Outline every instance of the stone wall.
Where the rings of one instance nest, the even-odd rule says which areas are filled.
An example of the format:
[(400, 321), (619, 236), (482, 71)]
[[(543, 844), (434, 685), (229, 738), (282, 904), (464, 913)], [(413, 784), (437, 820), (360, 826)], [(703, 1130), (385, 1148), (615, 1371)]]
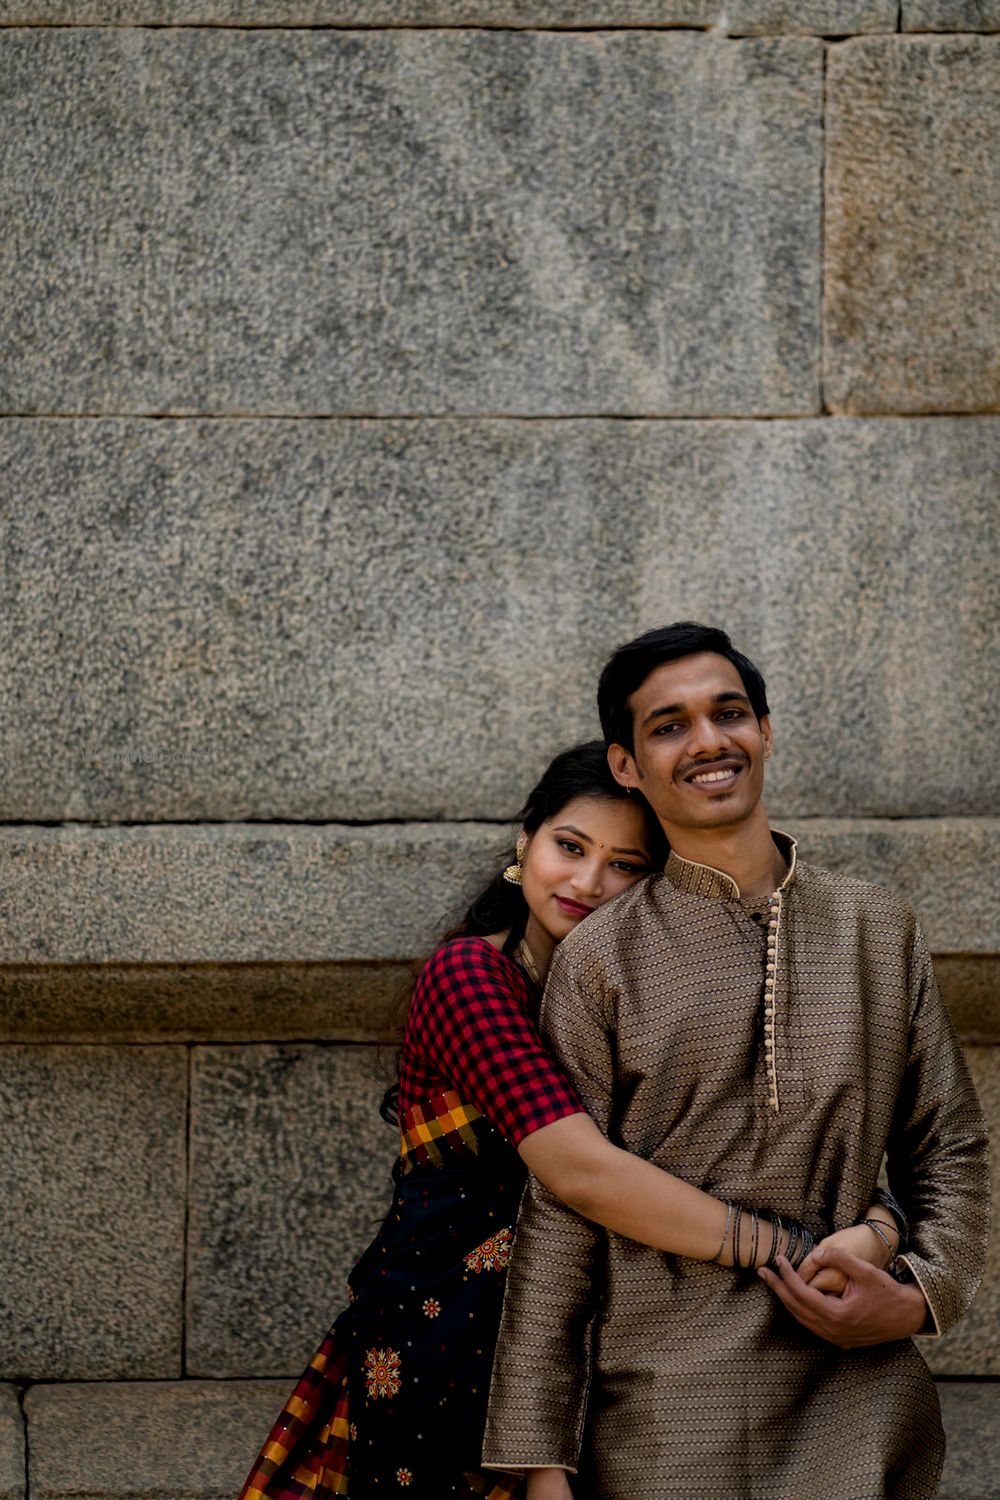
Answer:
[[(988, 0), (33, 0), (0, 0), (0, 522), (4, 568), (0, 825), (0, 1498), (149, 1495), (232, 1500), (267, 1426), (341, 1303), (344, 1272), (382, 1214), (395, 1141), (374, 1110), (384, 1080), (375, 1045), (415, 958), (502, 849), (521, 793), (556, 747), (595, 730), (593, 678), (611, 645), (644, 627), (684, 616), (722, 621), (766, 670), (778, 743), (769, 805), (811, 857), (902, 888), (919, 909), (991, 1120), (1000, 1122), (1000, 916), (993, 851), (1000, 831), (994, 709), (1000, 377), (1000, 6)], [(997, 1423), (997, 1257), (968, 1321), (926, 1352), (939, 1375), (952, 1448), (943, 1494), (954, 1500), (1000, 1495), (987, 1435)]]

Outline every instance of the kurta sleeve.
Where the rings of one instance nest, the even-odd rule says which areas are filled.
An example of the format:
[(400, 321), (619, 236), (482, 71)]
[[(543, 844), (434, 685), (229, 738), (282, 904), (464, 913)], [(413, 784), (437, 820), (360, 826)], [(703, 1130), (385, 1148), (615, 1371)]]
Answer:
[(928, 1301), (936, 1336), (946, 1332), (967, 1310), (984, 1271), (989, 1217), (989, 1175), (986, 1125), (957, 1035), (939, 993), (924, 939), (917, 927), (911, 957), (911, 1016), (908, 1060), (887, 1153), (888, 1183), (910, 1219), (909, 1247), (899, 1259), (910, 1268)]
[(415, 989), (407, 1024), (407, 1044), (490, 1120), (514, 1146), (537, 1129), (584, 1109), (575, 1090), (546, 1048), (528, 1011), (531, 1002), (528, 981), (518, 966), (483, 938), (463, 937), (443, 944), (428, 962)]
[[(577, 1469), (583, 1434), (590, 1366), (590, 1330), (605, 1277), (606, 1232), (568, 1209), (535, 1179), (530, 1177), (519, 1217), (494, 1365), (483, 1453), (484, 1465), (504, 1469), (549, 1466)], [(570, 942), (558, 949), (550, 971), (542, 1009), (541, 1028), (545, 1041), (575, 1084), (590, 1115), (602, 1130), (608, 1131), (614, 1076), (610, 1028), (599, 998), (575, 977)]]

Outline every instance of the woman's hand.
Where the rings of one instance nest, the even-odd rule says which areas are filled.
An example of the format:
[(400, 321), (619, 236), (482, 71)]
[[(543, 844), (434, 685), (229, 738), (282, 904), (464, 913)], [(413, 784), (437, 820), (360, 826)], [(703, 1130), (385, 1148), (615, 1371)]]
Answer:
[(526, 1500), (573, 1500), (567, 1471), (560, 1468), (543, 1468), (528, 1471), (528, 1481), (526, 1495)]
[(892, 1257), (889, 1248), (872, 1229), (863, 1224), (837, 1231), (824, 1238), (805, 1259), (798, 1271), (799, 1277), (817, 1291), (839, 1296), (847, 1286), (848, 1278), (841, 1269), (830, 1266), (822, 1266), (816, 1255), (817, 1249), (831, 1247), (838, 1248), (880, 1270), (884, 1270)]

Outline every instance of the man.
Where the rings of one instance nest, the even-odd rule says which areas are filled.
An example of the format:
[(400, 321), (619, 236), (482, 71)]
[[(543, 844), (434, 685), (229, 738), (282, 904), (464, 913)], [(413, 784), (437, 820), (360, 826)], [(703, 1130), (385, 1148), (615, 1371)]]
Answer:
[(718, 1266), (658, 1254), (580, 1220), (532, 1181), (522, 1207), (496, 1363), (484, 1458), (491, 1467), (534, 1469), (529, 1497), (569, 1495), (566, 1473), (579, 1471), (575, 1495), (612, 1500), (932, 1500), (944, 1455), (939, 1409), (930, 1373), (908, 1334), (945, 1332), (966, 1310), (983, 1270), (988, 1196), (985, 1127), (959, 1045), (939, 996), (917, 919), (896, 894), (798, 861), (793, 840), (770, 830), (761, 793), (773, 742), (763, 679), (722, 631), (682, 623), (649, 633), (616, 651), (600, 679), (599, 707), (613, 774), (652, 803), (672, 846), (665, 874), (642, 883), (584, 922), (556, 951), (545, 996), (542, 1029), (596, 1121), (616, 1142), (719, 1196), (766, 1204), (805, 1221), (819, 1238), (863, 1220), (886, 1153), (890, 1187), (912, 1220), (909, 1245), (896, 1263), (904, 1285), (836, 1249), (825, 1258), (851, 1276), (843, 1297), (823, 1296), (781, 1261), (781, 1274), (737, 1275)]

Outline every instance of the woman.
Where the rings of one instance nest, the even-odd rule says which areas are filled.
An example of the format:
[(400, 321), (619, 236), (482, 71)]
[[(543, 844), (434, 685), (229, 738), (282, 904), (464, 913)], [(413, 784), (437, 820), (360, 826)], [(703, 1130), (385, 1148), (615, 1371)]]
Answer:
[(534, 1025), (541, 985), (555, 947), (593, 910), (664, 863), (662, 833), (641, 798), (631, 797), (609, 774), (604, 744), (593, 741), (557, 756), (527, 800), (514, 863), (498, 873), (427, 963), (412, 995), (401, 1056), (398, 1101), (401, 1147), (394, 1200), (380, 1231), (349, 1277), (350, 1305), (330, 1330), (282, 1411), (240, 1494), (240, 1500), (282, 1500), (350, 1494), (352, 1500), (403, 1493), (426, 1500), (507, 1500), (524, 1495), (524, 1481), (480, 1469), (480, 1448), (506, 1270), (526, 1167), (575, 1210), (620, 1234), (684, 1256), (745, 1267), (762, 1265), (782, 1250), (800, 1264), (811, 1242), (804, 1227), (720, 1201), (610, 1144), (584, 1112), (573, 1088), (545, 1052)]

